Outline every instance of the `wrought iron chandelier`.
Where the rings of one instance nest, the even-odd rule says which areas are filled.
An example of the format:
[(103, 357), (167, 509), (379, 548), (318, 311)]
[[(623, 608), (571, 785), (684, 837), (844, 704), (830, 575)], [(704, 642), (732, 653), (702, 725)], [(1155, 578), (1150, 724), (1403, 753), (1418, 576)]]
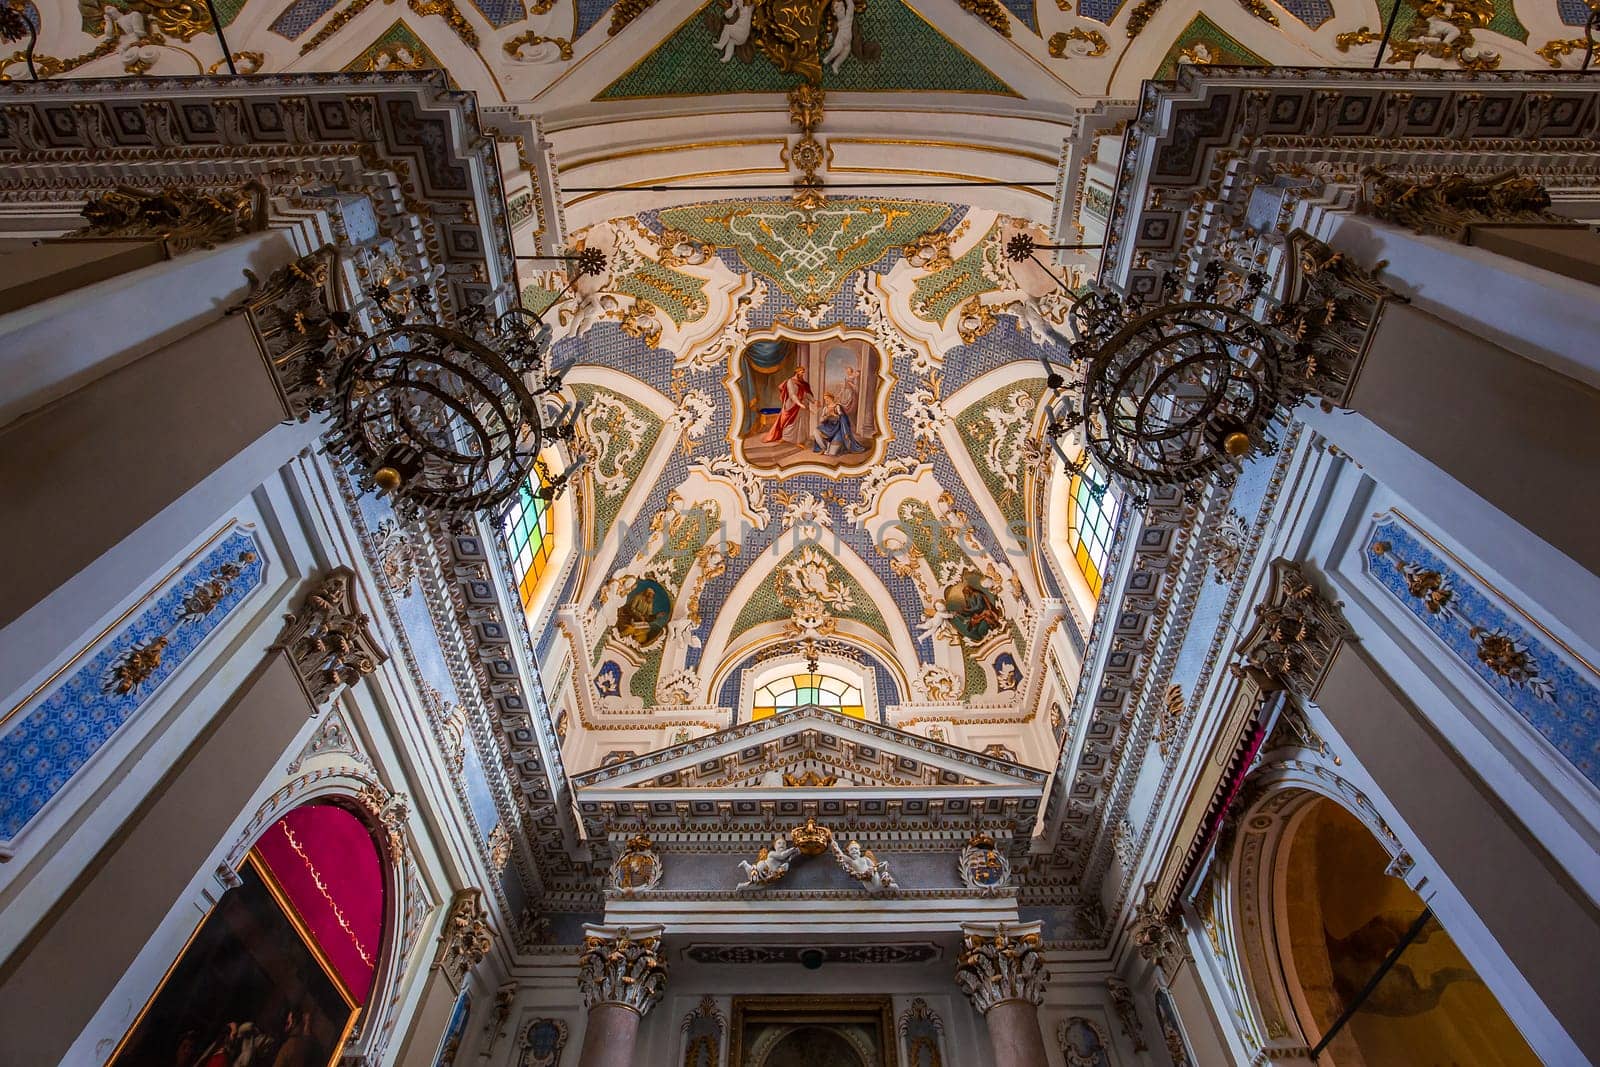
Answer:
[[(1178, 281), (1169, 273), (1154, 301), (1125, 296), (1098, 284), (1073, 293), (1053, 271), (1050, 276), (1074, 299), (1069, 315), (1068, 361), (1059, 364), (1042, 355), (1048, 391), (1043, 434), (1071, 474), (1088, 476), (1087, 454), (1104, 470), (1130, 483), (1137, 498), (1151, 488), (1182, 487), (1192, 496), (1206, 478), (1231, 479), (1248, 456), (1274, 449), (1273, 426), (1306, 395), (1313, 367), (1308, 346), (1250, 314), (1268, 279), (1261, 271), (1232, 277), (1214, 260), (1203, 268), (1187, 299), (1178, 299)], [(1031, 258), (1040, 246), (1024, 233), (1009, 240), (1005, 252), (1012, 263)], [(1063, 441), (1080, 432), (1086, 452), (1068, 456)], [(1225, 281), (1234, 283), (1230, 297), (1218, 295)]]
[[(539, 457), (552, 442), (573, 440), (579, 405), (558, 399), (566, 367), (551, 363), (551, 329), (537, 313), (519, 306), (497, 314), (486, 301), (466, 308), (453, 323), (443, 323), (429, 277), (400, 283), (383, 280), (366, 289), (366, 301), (355, 310), (370, 310), (381, 328), (362, 333), (353, 314), (344, 318), (345, 337), (327, 405), (332, 421), (327, 445), (364, 487), (391, 497), (396, 511), (408, 519), (420, 513), (452, 517), (505, 505), (534, 475), (538, 494), (548, 500), (558, 496), (584, 461), (581, 453), (563, 473), (549, 477)], [(604, 253), (591, 249), (563, 258), (572, 264), (567, 290), (581, 277), (605, 271)]]

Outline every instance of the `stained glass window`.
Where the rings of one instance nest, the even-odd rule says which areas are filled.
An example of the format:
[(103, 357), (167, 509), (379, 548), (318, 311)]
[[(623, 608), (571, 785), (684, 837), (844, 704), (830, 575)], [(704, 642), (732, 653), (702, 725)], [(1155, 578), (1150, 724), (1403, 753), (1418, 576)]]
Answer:
[(531, 607), (543, 575), (547, 570), (554, 546), (553, 519), (550, 502), (537, 494), (535, 479), (540, 487), (546, 484), (542, 472), (536, 472), (522, 488), (508, 509), (503, 524), (503, 532), (510, 552), (521, 601), (525, 611)]
[(801, 706), (814, 705), (840, 711), (856, 718), (866, 718), (861, 686), (832, 675), (819, 673), (798, 673), (778, 677), (757, 688), (752, 708), (752, 719), (758, 720), (772, 715), (779, 711)]
[(1086, 476), (1074, 476), (1069, 487), (1067, 542), (1093, 595), (1098, 598), (1102, 589), (1118, 512), (1118, 499), (1105, 474), (1091, 462)]

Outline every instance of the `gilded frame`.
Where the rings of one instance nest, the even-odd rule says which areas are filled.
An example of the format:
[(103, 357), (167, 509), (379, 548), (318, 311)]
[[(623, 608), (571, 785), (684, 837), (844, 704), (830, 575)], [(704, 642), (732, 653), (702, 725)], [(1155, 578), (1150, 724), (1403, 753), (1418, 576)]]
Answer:
[(741, 1067), (746, 1023), (767, 1021), (864, 1024), (876, 1027), (881, 1039), (882, 1067), (899, 1067), (898, 1035), (895, 1028), (893, 998), (889, 996), (861, 996), (769, 995), (765, 996), (736, 996), (732, 997), (728, 1066)]

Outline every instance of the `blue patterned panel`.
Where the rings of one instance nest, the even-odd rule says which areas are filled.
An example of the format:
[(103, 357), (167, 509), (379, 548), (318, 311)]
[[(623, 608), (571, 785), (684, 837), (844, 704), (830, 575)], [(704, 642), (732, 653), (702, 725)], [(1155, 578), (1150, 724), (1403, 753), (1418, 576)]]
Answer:
[(1020, 21), (1036, 34), (1039, 33), (1035, 0), (1001, 0), (1002, 3), (1012, 15)]
[(1293, 15), (1313, 29), (1318, 28), (1334, 15), (1332, 0), (1279, 0), (1280, 4)]
[(473, 0), (475, 7), (497, 28), (502, 28), (522, 20), (527, 14), (520, 0)]
[(1461, 661), (1591, 782), (1600, 785), (1600, 678), (1531, 623), (1530, 619), (1506, 605), (1473, 574), (1391, 517), (1376, 525), (1365, 545), (1364, 563), (1369, 575), (1390, 593)]
[(1084, 17), (1096, 20), (1109, 26), (1114, 20), (1126, 0), (1079, 0), (1077, 13)]
[(1591, 10), (1585, 0), (1557, 0), (1558, 9), (1563, 22), (1568, 25), (1580, 26), (1585, 25), (1591, 13)]
[(319, 19), (334, 7), (338, 0), (296, 0), (270, 24), (271, 31), (290, 40), (295, 40), (307, 30)]
[(0, 748), (0, 838), (12, 840), (108, 741), (263, 580), (265, 568), (261, 547), (253, 533), (236, 527), (162, 591), (147, 597), (121, 628), (90, 655), (81, 655), (68, 667), (75, 667), (57, 688), (1, 725)]
[(577, 22), (574, 39), (580, 38), (590, 29), (597, 24), (614, 5), (617, 0), (576, 0)]

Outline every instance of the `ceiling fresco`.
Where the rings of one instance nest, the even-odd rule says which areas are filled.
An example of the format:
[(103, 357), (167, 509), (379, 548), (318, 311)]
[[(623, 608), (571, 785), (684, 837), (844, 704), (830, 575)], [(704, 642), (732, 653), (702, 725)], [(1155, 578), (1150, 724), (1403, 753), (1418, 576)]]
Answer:
[(556, 357), (581, 353), (576, 390), (587, 406), (579, 421), (591, 555), (568, 591), (602, 710), (640, 710), (661, 705), (716, 706), (725, 679), (760, 649), (827, 641), (890, 682), (889, 704), (972, 702), (1000, 710), (1017, 700), (1016, 667), (1031, 655), (1060, 587), (1026, 535), (1046, 463), (1028, 442), (1042, 389), (1041, 358), (1052, 349), (1067, 306), (1057, 287), (1033, 263), (1014, 270), (998, 252), (1006, 237), (1030, 225), (983, 210), (902, 200), (837, 200), (808, 217), (783, 201), (741, 200), (696, 204), (605, 222), (573, 236), (579, 245), (605, 250), (609, 269), (554, 303), (554, 291), (531, 285), (524, 297), (557, 325)]

